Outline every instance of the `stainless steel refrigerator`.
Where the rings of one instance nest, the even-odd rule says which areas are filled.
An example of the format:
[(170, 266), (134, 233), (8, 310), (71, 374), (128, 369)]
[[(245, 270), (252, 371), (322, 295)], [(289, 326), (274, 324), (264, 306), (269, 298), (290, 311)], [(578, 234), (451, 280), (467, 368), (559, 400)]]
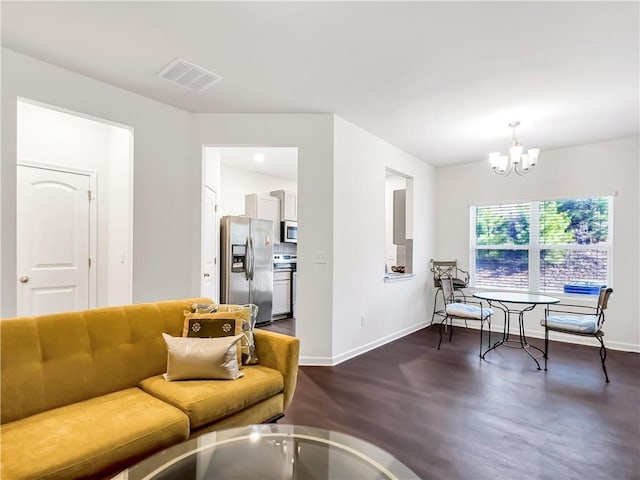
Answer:
[(221, 222), (221, 302), (231, 304), (245, 304), (252, 303), (258, 306), (258, 316), (255, 324), (270, 323), (272, 314), (273, 284), (273, 222), (269, 220), (256, 219), (242, 216), (223, 216)]

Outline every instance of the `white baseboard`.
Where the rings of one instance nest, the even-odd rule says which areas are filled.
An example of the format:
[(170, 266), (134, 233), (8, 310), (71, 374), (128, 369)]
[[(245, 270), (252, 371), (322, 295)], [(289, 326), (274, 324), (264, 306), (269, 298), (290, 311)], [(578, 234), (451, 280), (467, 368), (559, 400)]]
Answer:
[[(550, 332), (549, 339), (553, 341), (590, 346), (599, 346), (599, 342), (594, 338), (578, 336), (579, 335), (565, 335), (554, 332)], [(629, 352), (640, 353), (640, 345), (635, 344), (608, 340), (605, 335), (605, 345), (607, 349)], [(544, 339), (544, 330), (526, 330), (526, 336), (531, 338)], [(467, 324), (468, 328), (479, 330), (480, 326), (477, 321), (469, 321)], [(499, 325), (492, 325), (492, 333), (503, 331), (503, 324)], [(515, 335), (519, 335), (519, 330), (516, 319), (516, 326), (509, 329), (510, 334)], [(464, 321), (458, 320), (453, 320), (453, 326), (465, 327)]]
[(360, 346), (332, 357), (318, 357), (308, 356), (300, 357), (299, 366), (335, 366), (343, 362), (398, 339), (408, 335), (428, 326), (428, 322), (425, 321), (418, 324), (408, 327), (376, 340)]
[(332, 361), (332, 357), (320, 356), (304, 356), (299, 358), (299, 366), (331, 366), (333, 365)]

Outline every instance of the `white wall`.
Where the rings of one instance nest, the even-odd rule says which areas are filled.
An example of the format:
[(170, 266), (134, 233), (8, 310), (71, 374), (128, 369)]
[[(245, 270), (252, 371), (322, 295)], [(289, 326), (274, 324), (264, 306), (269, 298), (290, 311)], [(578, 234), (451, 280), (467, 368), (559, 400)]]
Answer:
[[(130, 285), (129, 236), (130, 214), (130, 165), (129, 151), (130, 133), (127, 129), (83, 118), (24, 102), (18, 102), (18, 125), (17, 154), (19, 161), (90, 171), (96, 174), (97, 188), (93, 193), (97, 203), (97, 256), (92, 267), (97, 270), (97, 283), (95, 304), (99, 306), (116, 305), (131, 302)], [(121, 254), (125, 255), (121, 264)]]
[[(335, 116), (334, 179), (334, 204), (333, 341), (332, 363), (337, 363), (420, 328), (431, 318), (428, 268), (428, 259), (433, 256), (435, 241), (434, 207), (435, 199), (435, 173), (433, 168), (381, 139), (340, 118)], [(409, 280), (385, 283), (384, 278), (385, 248), (385, 182), (386, 166), (414, 178), (413, 225), (415, 277)], [(366, 326), (361, 326), (361, 314), (366, 316)]]
[[(443, 259), (457, 259), (463, 268), (469, 266), (469, 205), (479, 202), (495, 202), (576, 197), (615, 194), (613, 210), (613, 292), (606, 315), (606, 343), (612, 348), (640, 352), (640, 324), (636, 307), (640, 286), (638, 275), (640, 263), (639, 248), (639, 217), (640, 213), (639, 182), (639, 137), (634, 137), (599, 143), (541, 152), (538, 165), (535, 170), (522, 177), (515, 175), (505, 178), (495, 175), (489, 167), (488, 161), (437, 169), (437, 257)], [(538, 322), (542, 316), (542, 309), (538, 308), (526, 316), (526, 331), (529, 336), (542, 337), (544, 333)], [(585, 342), (582, 337), (564, 336), (556, 338), (568, 341)], [(598, 344), (594, 339), (585, 339), (588, 344)]]
[[(108, 204), (107, 221), (107, 258), (108, 266), (106, 282), (107, 290), (105, 305), (121, 305), (131, 303), (133, 299), (133, 240), (131, 235), (133, 227), (133, 213), (132, 184), (133, 180), (131, 160), (133, 156), (133, 135), (128, 129), (111, 127), (109, 131), (109, 146), (107, 162), (107, 200)], [(98, 190), (102, 189), (98, 180)], [(100, 240), (98, 240), (98, 249), (100, 250)]]
[[(245, 215), (245, 195), (254, 193), (259, 194), (269, 195), (271, 191), (278, 190), (285, 190), (297, 192), (297, 181), (275, 176), (262, 174), (230, 166), (223, 163), (221, 166), (221, 182), (220, 203), (222, 215)], [(222, 156), (224, 159), (224, 149), (221, 149)]]
[[(3, 317), (16, 315), (16, 210), (17, 106), (18, 96), (134, 128), (134, 183), (133, 302), (186, 297), (197, 294), (200, 287), (192, 288), (193, 277), (199, 278), (199, 259), (197, 272), (193, 271), (192, 252), (193, 236), (200, 233), (190, 228), (191, 216), (195, 210), (193, 192), (199, 192), (200, 176), (191, 167), (192, 153), (190, 149), (190, 114), (183, 111), (3, 48), (2, 53), (2, 154), (1, 177), (1, 258), (2, 262), (1, 313)], [(202, 162), (198, 158), (198, 169)]]
[[(193, 175), (201, 175), (202, 146), (287, 146), (298, 147), (298, 224), (299, 228), (297, 314), (296, 333), (301, 341), (301, 364), (330, 363), (332, 359), (331, 347), (332, 329), (333, 273), (333, 115), (327, 114), (194, 114), (193, 119), (192, 139)], [(191, 230), (200, 234), (200, 208), (193, 210)], [(192, 264), (199, 265), (200, 259), (198, 243), (193, 247)], [(316, 252), (324, 252), (328, 263), (316, 263)], [(193, 188), (194, 204), (199, 205), (200, 192)], [(195, 274), (191, 281), (199, 287), (199, 277)], [(213, 164), (220, 159), (212, 159)], [(219, 168), (212, 164), (212, 169)]]

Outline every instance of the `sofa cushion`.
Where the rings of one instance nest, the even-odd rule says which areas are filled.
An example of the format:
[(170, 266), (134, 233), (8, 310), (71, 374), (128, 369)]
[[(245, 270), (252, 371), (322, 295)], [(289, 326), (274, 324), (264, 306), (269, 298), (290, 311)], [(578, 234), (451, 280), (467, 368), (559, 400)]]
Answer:
[(181, 334), (184, 321), (183, 311), (192, 304), (207, 299), (188, 299), (184, 300), (101, 308), (91, 310), (1, 320), (0, 325), (0, 368), (1, 386), (0, 417), (3, 424), (48, 410), (136, 386), (140, 380), (166, 372), (167, 350), (161, 332), (176, 336)]
[(283, 391), (284, 383), (282, 374), (277, 370), (259, 365), (250, 365), (243, 369), (244, 377), (231, 382), (222, 380), (201, 380), (173, 382), (168, 382), (160, 375), (143, 380), (139, 385), (144, 391), (178, 408), (188, 415), (192, 430), (231, 415)]
[(0, 432), (2, 438), (0, 478), (7, 479), (27, 478), (64, 479), (83, 477), (106, 471), (114, 472), (143, 457), (186, 439), (189, 434), (189, 422), (184, 413), (137, 388), (131, 388), (54, 409), (2, 425)]

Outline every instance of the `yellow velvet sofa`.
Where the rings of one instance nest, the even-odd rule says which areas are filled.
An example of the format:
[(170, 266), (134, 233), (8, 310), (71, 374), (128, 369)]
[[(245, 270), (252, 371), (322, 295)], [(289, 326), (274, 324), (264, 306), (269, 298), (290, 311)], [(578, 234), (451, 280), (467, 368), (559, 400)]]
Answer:
[(7, 480), (29, 478), (48, 479), (105, 478), (153, 453), (207, 431), (268, 421), (282, 415), (291, 402), (297, 379), (299, 342), (296, 338), (260, 330), (254, 331), (259, 364), (243, 366), (244, 377), (234, 380), (207, 380), (166, 382), (162, 376), (167, 366), (167, 350), (161, 332), (181, 337), (185, 310), (194, 302), (211, 302), (207, 299), (186, 299), (40, 316), (4, 319), (0, 323), (1, 382), (0, 415), (0, 479)]

